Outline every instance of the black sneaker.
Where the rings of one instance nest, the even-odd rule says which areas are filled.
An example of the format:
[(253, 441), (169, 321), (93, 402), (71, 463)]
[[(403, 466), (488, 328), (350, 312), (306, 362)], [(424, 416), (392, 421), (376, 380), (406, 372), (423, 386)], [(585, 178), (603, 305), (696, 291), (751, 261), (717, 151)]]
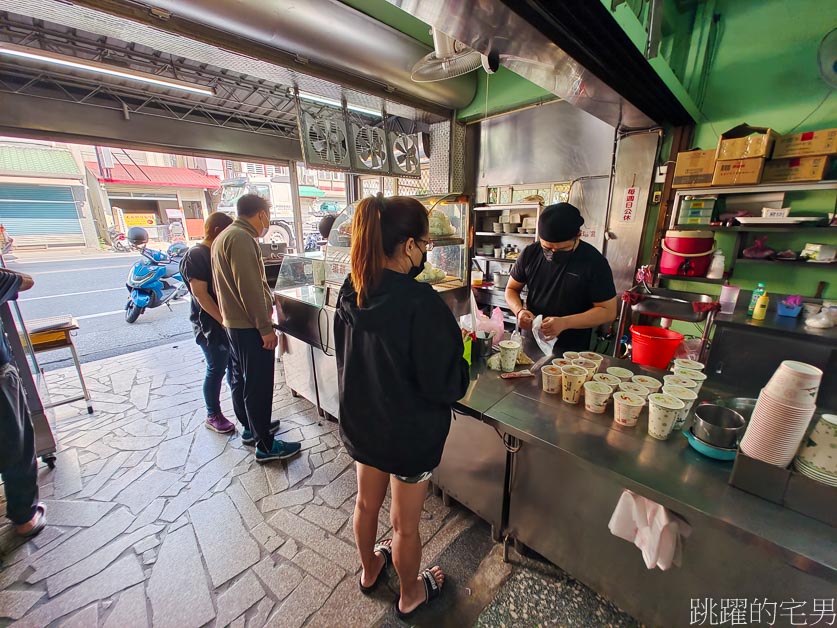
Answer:
[(274, 460), (280, 460), (292, 457), (299, 452), (301, 448), (301, 444), (297, 442), (286, 442), (279, 440), (274, 440), (272, 448), (270, 452), (263, 451), (260, 447), (256, 447), (256, 461), (262, 463)]
[[(250, 447), (255, 447), (256, 441), (257, 440), (255, 435), (250, 429), (244, 429), (241, 434), (241, 440), (243, 445)], [(278, 432), (281, 426), (281, 420), (275, 420), (277, 421), (272, 421), (269, 430), (270, 434), (273, 435)]]

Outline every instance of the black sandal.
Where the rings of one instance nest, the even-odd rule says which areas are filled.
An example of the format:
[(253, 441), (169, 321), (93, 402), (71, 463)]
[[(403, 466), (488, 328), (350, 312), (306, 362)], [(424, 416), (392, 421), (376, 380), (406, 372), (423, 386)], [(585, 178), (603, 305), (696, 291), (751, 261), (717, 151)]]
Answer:
[(421, 608), (440, 596), (442, 586), (438, 584), (430, 569), (426, 569), (420, 573), (425, 588), (426, 596), (426, 600), (410, 611), (405, 613), (401, 611), (399, 607), (400, 601), (400, 595), (395, 599), (394, 609), (397, 617), (402, 620), (406, 620), (413, 616)]
[(361, 582), (362, 574), (359, 578), (358, 584), (361, 592), (366, 595), (371, 594), (377, 587), (384, 576), (388, 567), (392, 562), (392, 548), (391, 544), (379, 543), (375, 545), (373, 550), (375, 554), (381, 554), (384, 559), (384, 563), (378, 575), (372, 585), (364, 587)]

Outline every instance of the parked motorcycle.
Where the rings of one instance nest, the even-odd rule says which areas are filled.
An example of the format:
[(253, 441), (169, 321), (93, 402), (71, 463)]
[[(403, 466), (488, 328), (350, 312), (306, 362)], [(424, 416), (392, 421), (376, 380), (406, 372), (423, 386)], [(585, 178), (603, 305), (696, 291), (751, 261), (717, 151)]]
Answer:
[(113, 226), (108, 229), (108, 234), (110, 239), (112, 250), (115, 252), (130, 252), (133, 248), (124, 234), (114, 227)]
[(125, 308), (125, 321), (133, 324), (147, 308), (153, 308), (165, 305), (170, 308), (169, 301), (181, 298), (188, 290), (179, 271), (180, 261), (189, 248), (183, 243), (176, 243), (171, 245), (166, 253), (147, 248), (148, 234), (146, 230), (140, 227), (132, 227), (127, 233), (127, 240), (140, 251), (142, 258), (135, 263), (129, 272), (126, 286), (129, 292), (129, 298)]

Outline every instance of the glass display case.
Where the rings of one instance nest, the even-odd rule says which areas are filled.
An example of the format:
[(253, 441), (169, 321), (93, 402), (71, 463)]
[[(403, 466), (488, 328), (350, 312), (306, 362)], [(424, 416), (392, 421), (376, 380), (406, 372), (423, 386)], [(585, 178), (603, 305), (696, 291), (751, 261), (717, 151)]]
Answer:
[[(437, 291), (442, 292), (465, 288), (469, 281), (469, 254), (467, 245), (469, 206), (469, 197), (459, 194), (414, 197), (428, 209), (430, 228), (430, 238), (434, 246), (428, 253), (428, 264), (416, 280), (432, 284)], [(328, 288), (327, 304), (333, 306), (336, 302), (337, 292), (350, 272), (351, 227), (355, 208), (350, 205), (337, 217), (331, 231), (325, 253), (325, 281)]]

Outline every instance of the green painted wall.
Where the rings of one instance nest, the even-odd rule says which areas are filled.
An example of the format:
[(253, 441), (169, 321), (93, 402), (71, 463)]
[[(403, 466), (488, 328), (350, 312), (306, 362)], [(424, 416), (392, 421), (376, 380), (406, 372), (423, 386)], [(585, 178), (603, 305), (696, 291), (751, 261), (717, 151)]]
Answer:
[[(696, 127), (695, 145), (708, 148), (716, 145), (719, 133), (742, 122), (770, 127), (781, 133), (787, 133), (807, 116), (831, 90), (820, 78), (817, 66), (817, 50), (821, 40), (837, 23), (837, 2), (817, 0), (718, 0), (717, 10), (722, 16), (722, 35), (708, 83), (703, 112), (708, 121)], [(801, 130), (837, 127), (837, 97), (833, 93), (828, 101), (801, 126)]]
[[(469, 105), (458, 112), (458, 118), (464, 122), (484, 118), (487, 112), (489, 116), (510, 111), (531, 105), (556, 100), (557, 96), (545, 90), (524, 78), (505, 68), (501, 67), (495, 74), (489, 75), (482, 71), (478, 71), (477, 91), (474, 99)], [(486, 88), (488, 92), (488, 99), (486, 102)]]
[[(837, 22), (837, 3), (818, 0), (717, 0), (716, 10), (721, 13), (723, 28), (712, 71), (709, 75), (703, 113), (706, 120), (696, 126), (693, 146), (709, 149), (717, 146), (718, 134), (742, 122), (772, 128), (781, 134), (798, 127), (798, 131), (837, 127), (837, 95), (833, 94), (821, 105), (829, 89), (819, 76), (816, 53), (821, 39)], [(751, 291), (758, 281), (765, 281), (772, 292), (813, 296), (819, 281), (828, 281), (825, 298), (837, 298), (837, 269), (833, 266), (790, 266), (789, 265), (737, 265), (731, 283)], [(785, 198), (795, 215), (816, 215), (836, 211), (837, 191), (790, 193)], [(813, 235), (799, 234), (768, 234), (768, 244), (777, 251), (789, 248), (799, 251)], [(671, 281), (671, 288), (718, 293), (718, 286)], [(728, 264), (735, 235), (718, 233), (717, 243), (726, 253)], [(834, 232), (817, 236), (816, 241), (837, 244)], [(646, 252), (653, 233), (646, 232)]]

